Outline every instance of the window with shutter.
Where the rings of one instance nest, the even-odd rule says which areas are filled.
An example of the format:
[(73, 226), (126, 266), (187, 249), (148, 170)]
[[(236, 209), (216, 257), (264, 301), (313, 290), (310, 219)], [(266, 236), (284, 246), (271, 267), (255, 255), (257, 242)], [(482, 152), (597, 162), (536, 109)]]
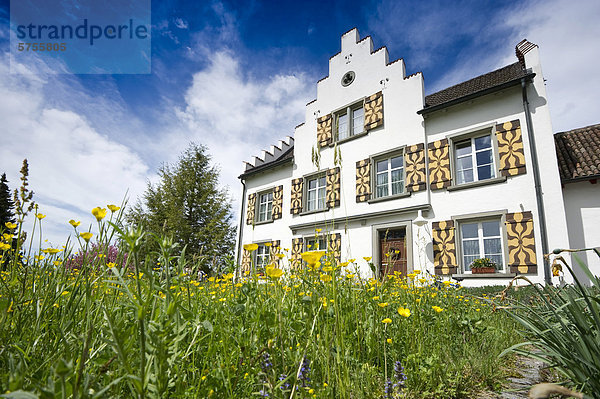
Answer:
[(511, 273), (520, 273), (524, 274), (531, 273), (537, 273), (537, 264), (534, 235), (533, 217), (531, 212), (518, 212), (516, 213), (510, 213), (506, 215), (506, 228), (508, 252), (508, 264)]
[(430, 186), (431, 190), (438, 190), (450, 186), (451, 182), (450, 160), (449, 155), (449, 147), (447, 138), (433, 142), (428, 145), (429, 174), (430, 180)]
[(406, 174), (406, 188), (407, 192), (415, 192), (424, 190), (426, 185), (426, 178), (425, 159), (424, 144), (421, 143), (416, 145), (407, 146), (405, 150), (404, 158)]
[(526, 173), (524, 151), (520, 123), (519, 119), (502, 124), (496, 125), (496, 136), (498, 144), (499, 166), (499, 171), (502, 176), (512, 176)]

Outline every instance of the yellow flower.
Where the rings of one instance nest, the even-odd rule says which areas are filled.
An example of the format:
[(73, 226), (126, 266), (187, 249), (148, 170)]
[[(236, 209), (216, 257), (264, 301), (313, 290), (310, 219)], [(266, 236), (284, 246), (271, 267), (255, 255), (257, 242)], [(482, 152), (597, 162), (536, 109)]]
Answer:
[(36, 213), (36, 217), (40, 220), (46, 217), (46, 215), (38, 213), (37, 215)]
[(413, 273), (416, 275), (421, 273), (421, 271), (417, 269), (418, 270), (414, 270)]
[(331, 266), (326, 266), (321, 269), (325, 272), (331, 272), (333, 269), (333, 267)]
[(283, 273), (283, 270), (274, 266), (270, 267), (266, 267), (266, 273), (269, 277), (277, 279), (281, 277)]
[(389, 305), (388, 304), (387, 302), (382, 302), (384, 303), (378, 303), (378, 306), (382, 308), (383, 308)]
[(355, 262), (356, 259), (352, 258), (353, 259), (349, 259), (348, 262), (351, 263)]
[(326, 283), (332, 280), (332, 276), (325, 274), (321, 274), (319, 279), (325, 283)]
[(272, 246), (272, 243), (270, 242), (268, 242), (264, 244), (267, 248), (268, 247)]
[(323, 230), (320, 228), (318, 228), (315, 230), (317, 234), (318, 233), (319, 233)]
[(79, 226), (81, 222), (80, 221), (76, 221), (72, 219), (68, 221), (70, 222), (69, 223), (75, 228)]
[(0, 250), (3, 251), (7, 250), (11, 248), (11, 245), (9, 244), (4, 243), (0, 242)]
[(393, 321), (389, 318), (386, 318), (382, 320), (382, 323), (387, 324), (391, 323)]
[(62, 296), (68, 295), (69, 293), (69, 291), (66, 291), (66, 290), (62, 292), (61, 295)]
[(114, 213), (115, 212), (119, 210), (120, 208), (120, 207), (110, 204), (106, 206), (109, 208), (108, 209), (112, 212)]
[(364, 260), (368, 262), (370, 262), (372, 258), (373, 257), (363, 257)]
[(451, 281), (447, 280), (445, 281), (443, 281), (444, 286), (448, 287), (451, 283)]
[(40, 261), (44, 259), (44, 256), (42, 255), (38, 255), (40, 256), (35, 256), (35, 260)]
[(432, 310), (433, 309), (438, 313), (442, 312), (444, 309), (438, 306), (432, 306)]
[(389, 338), (386, 340), (388, 344), (392, 344), (392, 340), (393, 339)]
[(398, 309), (398, 314), (404, 317), (408, 318), (410, 315), (411, 314), (409, 309), (408, 308), (400, 307)]
[(107, 265), (108, 268), (114, 268), (116, 266), (114, 262), (109, 262)]
[(97, 208), (93, 208), (91, 212), (96, 218), (98, 222), (102, 220), (106, 215), (107, 211), (105, 208), (95, 207)]
[(275, 255), (277, 258), (281, 259), (285, 257), (285, 255), (281, 253), (279, 253)]
[(6, 222), (5, 225), (8, 229), (12, 229), (11, 230), (16, 228), (17, 226), (17, 224), (9, 222)]
[(47, 249), (42, 250), (43, 252), (51, 254), (56, 254), (62, 251), (61, 249), (49, 248)]
[(246, 244), (242, 247), (246, 250), (250, 252), (252, 252), (258, 249), (258, 244), (252, 243), (250, 244)]
[(85, 233), (80, 233), (80, 235), (87, 243), (92, 238), (93, 234), (94, 233), (88, 232), (83, 232)]
[(309, 251), (301, 253), (301, 258), (305, 261), (310, 265), (314, 265), (324, 256), (326, 252), (324, 251)]
[(346, 277), (348, 279), (352, 279), (354, 276), (354, 274), (347, 274)]

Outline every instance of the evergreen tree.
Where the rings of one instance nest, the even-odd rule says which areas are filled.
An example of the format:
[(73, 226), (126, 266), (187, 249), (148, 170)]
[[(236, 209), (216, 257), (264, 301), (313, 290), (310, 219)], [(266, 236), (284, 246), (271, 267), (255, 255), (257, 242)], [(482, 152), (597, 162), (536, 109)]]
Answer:
[[(127, 221), (136, 226), (142, 226), (145, 231), (161, 236), (172, 236), (179, 245), (178, 250), (181, 251), (186, 245), (186, 256), (204, 260), (204, 272), (221, 270), (233, 253), (235, 230), (231, 224), (232, 218), (232, 205), (227, 191), (218, 187), (218, 170), (210, 164), (210, 159), (205, 146), (192, 144), (183, 153), (175, 165), (163, 165), (159, 170), (160, 181), (154, 185), (149, 182), (146, 191), (127, 215)], [(146, 235), (145, 252), (158, 251), (158, 245), (150, 235)]]
[(5, 228), (5, 222), (15, 223), (14, 212), (14, 204), (11, 198), (11, 193), (7, 183), (8, 183), (5, 172), (1, 177), (0, 180), (0, 230)]

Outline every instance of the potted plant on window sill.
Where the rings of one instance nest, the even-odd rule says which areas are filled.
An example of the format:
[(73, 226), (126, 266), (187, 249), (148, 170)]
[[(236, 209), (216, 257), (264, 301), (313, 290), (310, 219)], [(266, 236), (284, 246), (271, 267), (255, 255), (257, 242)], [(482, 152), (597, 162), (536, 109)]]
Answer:
[(496, 273), (496, 265), (491, 259), (487, 258), (480, 258), (473, 261), (471, 265), (471, 270), (473, 274)]

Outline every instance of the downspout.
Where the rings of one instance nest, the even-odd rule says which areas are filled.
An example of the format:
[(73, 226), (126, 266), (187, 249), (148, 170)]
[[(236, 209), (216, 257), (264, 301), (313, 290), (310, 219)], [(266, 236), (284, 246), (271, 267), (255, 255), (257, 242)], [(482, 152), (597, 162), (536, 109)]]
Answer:
[(240, 219), (239, 223), (238, 240), (238, 246), (237, 250), (236, 261), (237, 265), (241, 265), (241, 250), (243, 246), (242, 241), (243, 237), (244, 219), (245, 210), (246, 186), (244, 179), (240, 179), (243, 186), (243, 189), (241, 201)]
[[(546, 221), (541, 185), (535, 140), (531, 118), (527, 93), (526, 78), (522, 78), (521, 81), (523, 104), (530, 146), (530, 152), (531, 154), (537, 205), (538, 211), (538, 215), (540, 222), (540, 231), (543, 255), (544, 255), (549, 253)], [(547, 285), (552, 285), (549, 262), (547, 258), (543, 256), (544, 268), (544, 280)]]

